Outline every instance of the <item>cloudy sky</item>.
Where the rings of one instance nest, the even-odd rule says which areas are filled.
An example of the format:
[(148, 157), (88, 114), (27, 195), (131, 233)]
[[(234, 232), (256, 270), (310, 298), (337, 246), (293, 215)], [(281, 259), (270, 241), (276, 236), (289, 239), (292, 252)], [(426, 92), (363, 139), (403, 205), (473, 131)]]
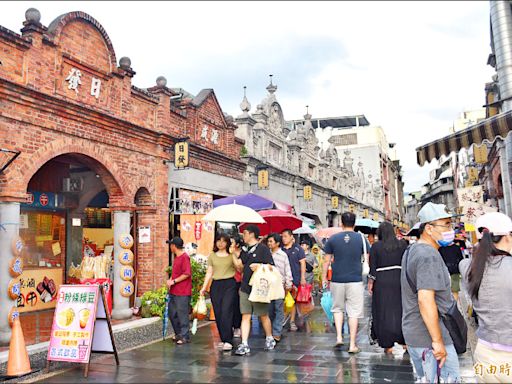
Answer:
[(117, 57), (128, 56), (136, 73), (133, 84), (139, 87), (153, 86), (157, 76), (164, 75), (171, 87), (181, 87), (196, 95), (202, 88), (213, 88), (225, 112), (237, 117), (244, 84), (253, 109), (265, 97), (269, 74), (273, 74), (278, 88), (277, 96), (287, 120), (302, 118), (307, 104), (314, 117), (365, 114), (370, 123), (384, 127), (389, 142), (396, 142), (404, 173), (406, 191), (416, 190), (428, 180), (429, 165), (421, 168), (416, 164), (415, 148), (449, 133), (448, 129), (463, 110), (480, 108), (484, 103), (484, 84), (492, 79), (493, 69), (485, 64), (490, 51), (489, 22), (489, 5), (488, 1), (378, 2), (306, 2), (230, 2), (71, 2), (1, 2), (0, 24), (19, 33), (27, 7), (35, 7), (41, 11), (43, 24), (47, 25), (60, 14), (78, 10), (88, 12), (103, 25), (112, 40)]

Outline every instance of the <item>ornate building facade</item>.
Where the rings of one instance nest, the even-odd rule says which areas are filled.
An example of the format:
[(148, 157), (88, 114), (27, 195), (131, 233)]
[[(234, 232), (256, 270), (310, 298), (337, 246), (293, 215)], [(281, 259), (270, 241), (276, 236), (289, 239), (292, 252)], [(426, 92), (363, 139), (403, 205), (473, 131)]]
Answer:
[[(352, 210), (360, 216), (373, 217), (374, 213), (380, 217), (383, 213), (364, 202), (372, 201), (372, 195), (365, 190), (366, 183), (359, 169), (348, 151), (342, 163), (335, 145), (331, 143), (326, 149), (322, 149), (312, 122), (312, 115), (307, 111), (302, 122), (286, 121), (281, 106), (276, 97), (277, 86), (271, 82), (267, 88), (268, 94), (256, 108), (255, 112), (250, 113), (251, 105), (245, 95), (241, 104), (242, 114), (235, 119), (237, 127), (236, 136), (245, 141), (245, 159), (247, 166), (244, 183), (244, 191), (256, 191), (256, 176), (259, 169), (267, 168), (269, 172), (269, 189), (258, 190), (257, 193), (266, 197), (293, 205), (297, 214), (314, 219), (317, 226), (325, 227), (339, 225), (341, 221), (340, 216), (343, 211)], [(304, 186), (312, 186), (312, 199), (305, 199)]]

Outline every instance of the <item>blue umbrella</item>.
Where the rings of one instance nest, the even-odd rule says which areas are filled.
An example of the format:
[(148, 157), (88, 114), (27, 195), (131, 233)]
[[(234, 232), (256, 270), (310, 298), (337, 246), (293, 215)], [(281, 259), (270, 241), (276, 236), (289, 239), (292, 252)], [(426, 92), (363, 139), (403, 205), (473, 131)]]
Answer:
[(364, 233), (375, 233), (378, 228), (380, 224), (376, 221), (371, 219), (359, 218), (357, 218), (356, 221), (355, 225), (355, 229), (356, 231), (360, 231)]
[(321, 300), (321, 305), (331, 325), (332, 324), (334, 323), (334, 317), (332, 311), (331, 312), (333, 301), (332, 303), (332, 299), (331, 292), (329, 291), (324, 290)]
[(170, 295), (168, 292), (165, 299), (165, 309), (163, 315), (163, 325), (162, 336), (164, 340), (167, 332), (168, 324), (169, 320), (168, 311), (170, 299)]

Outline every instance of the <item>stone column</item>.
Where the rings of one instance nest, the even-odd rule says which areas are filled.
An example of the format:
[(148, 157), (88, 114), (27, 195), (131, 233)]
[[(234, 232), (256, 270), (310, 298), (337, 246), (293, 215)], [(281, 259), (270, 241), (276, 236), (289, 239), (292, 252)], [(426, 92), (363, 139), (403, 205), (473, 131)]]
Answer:
[(127, 297), (123, 297), (120, 292), (120, 288), (123, 281), (120, 276), (121, 264), (118, 259), (118, 255), (122, 249), (119, 243), (119, 239), (122, 234), (130, 233), (130, 211), (113, 211), (114, 229), (114, 254), (113, 301), (112, 317), (115, 319), (129, 319), (133, 314), (129, 303), (131, 298)]
[(7, 345), (11, 337), (11, 329), (8, 322), (8, 313), (15, 304), (15, 300), (11, 300), (8, 295), (8, 285), (12, 278), (9, 273), (9, 261), (13, 258), (12, 247), (11, 245), (14, 238), (19, 235), (20, 207), (20, 203), (16, 202), (0, 202), (0, 299), (0, 345)]

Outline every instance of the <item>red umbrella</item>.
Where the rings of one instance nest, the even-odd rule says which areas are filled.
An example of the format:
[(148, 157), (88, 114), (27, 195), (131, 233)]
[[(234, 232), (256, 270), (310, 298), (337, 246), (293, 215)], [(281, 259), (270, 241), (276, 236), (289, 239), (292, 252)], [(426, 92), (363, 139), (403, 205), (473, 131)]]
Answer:
[[(270, 210), (262, 210), (257, 212), (265, 219), (265, 223), (259, 224), (254, 224), (259, 227), (260, 231), (260, 235), (265, 236), (271, 233), (275, 232), (279, 233), (286, 229), (294, 230), (302, 226), (302, 222), (299, 218), (292, 214), (281, 210), (275, 209)], [(238, 227), (241, 233), (249, 223), (243, 223)]]

